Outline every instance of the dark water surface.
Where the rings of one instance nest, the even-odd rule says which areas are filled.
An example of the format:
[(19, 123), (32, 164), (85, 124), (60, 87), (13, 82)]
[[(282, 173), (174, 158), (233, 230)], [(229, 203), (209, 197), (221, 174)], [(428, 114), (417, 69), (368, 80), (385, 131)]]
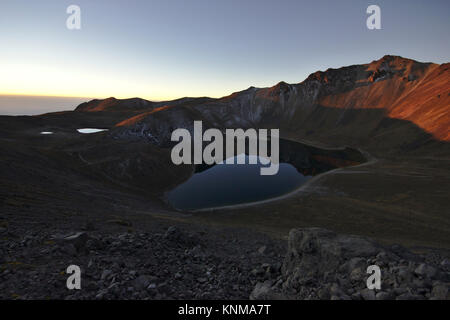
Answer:
[[(260, 175), (260, 169), (263, 165), (258, 161), (258, 164), (249, 164), (249, 156), (241, 154), (235, 157), (235, 164), (221, 164), (215, 165), (201, 172), (197, 172), (188, 180), (168, 193), (169, 204), (178, 209), (191, 210), (247, 203), (269, 199), (288, 193), (301, 185), (308, 180), (311, 176), (305, 176), (298, 171), (292, 164), (280, 162), (279, 169), (277, 175), (267, 176)], [(246, 164), (236, 164), (236, 158), (245, 156)]]

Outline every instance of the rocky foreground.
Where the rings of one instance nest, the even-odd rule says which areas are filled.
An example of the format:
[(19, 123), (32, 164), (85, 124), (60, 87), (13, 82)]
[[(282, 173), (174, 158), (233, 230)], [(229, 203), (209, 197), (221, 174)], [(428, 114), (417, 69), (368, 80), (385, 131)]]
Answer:
[[(0, 299), (248, 299), (255, 284), (273, 277), (280, 272), (283, 251), (282, 246), (265, 236), (253, 237), (255, 241), (249, 241), (245, 234), (238, 235), (222, 231), (216, 232), (188, 229), (176, 226), (155, 228), (150, 232), (141, 232), (131, 228), (114, 232), (97, 230), (89, 225), (83, 231), (58, 234), (56, 230), (42, 231), (27, 231), (23, 234), (19, 234), (19, 230), (0, 229)], [(68, 290), (65, 283), (70, 275), (65, 272), (69, 265), (78, 265), (81, 269), (81, 290)]]
[[(4, 227), (0, 228), (0, 299), (274, 299), (449, 299), (450, 261), (437, 254), (416, 255), (399, 246), (385, 247), (363, 237), (337, 235), (324, 229), (295, 229), (290, 232), (287, 251), (284, 242), (271, 239), (265, 236), (249, 239), (233, 235), (196, 230), (187, 231), (185, 227), (174, 226), (150, 232), (136, 232), (131, 230), (113, 233), (96, 232), (95, 227), (87, 225), (83, 231), (64, 234), (48, 231), (29, 231), (19, 234)], [(66, 268), (73, 264), (80, 266), (82, 273), (81, 290), (67, 290), (66, 285)], [(368, 290), (366, 286), (367, 265), (380, 265), (382, 280), (382, 290)]]
[[(282, 274), (274, 281), (269, 280), (256, 286), (250, 297), (252, 299), (321, 299), (344, 300), (398, 300), (449, 299), (450, 272), (450, 261), (435, 255), (424, 257), (413, 254), (403, 247), (396, 245), (389, 247), (384, 247), (369, 239), (355, 236), (339, 235), (324, 229), (292, 229), (289, 235), (288, 249), (282, 268)], [(367, 268), (371, 265), (378, 265), (381, 270), (381, 288), (369, 290), (366, 285), (368, 277), (372, 274), (367, 274)]]

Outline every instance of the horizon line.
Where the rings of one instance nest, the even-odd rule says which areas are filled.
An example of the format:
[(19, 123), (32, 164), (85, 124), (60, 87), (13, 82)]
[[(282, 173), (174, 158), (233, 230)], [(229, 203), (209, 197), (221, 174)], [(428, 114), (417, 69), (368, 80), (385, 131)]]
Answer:
[[(127, 96), (119, 95), (116, 97), (112, 95), (100, 95), (96, 96), (80, 95), (73, 95), (41, 93), (20, 93), (0, 92), (0, 96), (32, 97), (62, 98), (90, 99), (93, 100), (95, 99), (102, 100), (110, 98), (121, 99), (119, 100), (138, 98), (153, 102), (158, 102), (171, 101), (186, 98), (202, 98), (206, 97), (208, 98), (219, 99), (247, 89), (255, 86), (249, 85), (246, 89), (230, 92), (223, 95), (204, 95), (192, 96), (188, 95), (172, 97), (152, 98), (144, 95), (140, 96), (136, 95), (132, 96)], [(410, 60), (412, 60), (419, 63), (440, 65), (450, 63), (450, 62), (439, 63), (433, 62), (425, 62), (395, 54), (385, 54), (380, 58), (364, 63), (348, 65), (343, 65), (339, 67), (332, 67), (322, 70), (318, 70), (306, 76), (302, 80), (291, 83), (285, 82), (283, 79), (272, 85), (261, 87), (255, 87), (260, 89), (272, 87), (282, 82), (290, 84), (299, 84), (306, 80), (310, 75), (319, 72), (324, 72), (330, 69), (337, 69), (344, 68), (349, 66), (370, 64), (389, 56)]]

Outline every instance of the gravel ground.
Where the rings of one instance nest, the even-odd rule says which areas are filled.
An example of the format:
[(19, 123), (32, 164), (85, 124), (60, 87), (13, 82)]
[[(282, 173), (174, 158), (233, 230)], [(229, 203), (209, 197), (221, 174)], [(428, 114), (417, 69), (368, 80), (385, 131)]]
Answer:
[[(89, 224), (82, 230), (67, 231), (63, 234), (58, 233), (58, 229), (24, 230), (20, 228), (0, 228), (0, 299), (247, 299), (256, 283), (279, 276), (285, 245), (280, 241), (275, 241), (263, 235), (249, 234), (245, 231), (212, 230), (190, 227), (188, 232), (184, 226), (157, 226), (150, 231), (122, 230), (99, 230), (93, 225)], [(81, 290), (69, 290), (66, 286), (67, 279), (70, 275), (66, 273), (67, 267), (73, 264), (81, 267)]]

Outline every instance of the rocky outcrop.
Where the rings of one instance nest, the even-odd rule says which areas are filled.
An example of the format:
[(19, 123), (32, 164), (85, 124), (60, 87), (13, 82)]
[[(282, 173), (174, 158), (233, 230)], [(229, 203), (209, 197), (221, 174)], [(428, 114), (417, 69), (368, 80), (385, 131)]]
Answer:
[[(281, 277), (276, 281), (267, 280), (256, 285), (250, 297), (252, 299), (271, 299), (275, 298), (294, 299), (354, 299), (358, 300), (415, 299), (449, 299), (450, 271), (444, 260), (438, 265), (427, 262), (425, 258), (414, 254), (400, 246), (385, 247), (367, 238), (356, 236), (340, 235), (324, 229), (313, 228), (309, 229), (295, 229), (290, 231), (288, 243), (288, 250), (281, 269), (282, 273)], [(372, 265), (377, 265), (381, 271), (381, 289), (368, 289), (366, 282), (371, 273), (367, 273), (367, 268)]]

